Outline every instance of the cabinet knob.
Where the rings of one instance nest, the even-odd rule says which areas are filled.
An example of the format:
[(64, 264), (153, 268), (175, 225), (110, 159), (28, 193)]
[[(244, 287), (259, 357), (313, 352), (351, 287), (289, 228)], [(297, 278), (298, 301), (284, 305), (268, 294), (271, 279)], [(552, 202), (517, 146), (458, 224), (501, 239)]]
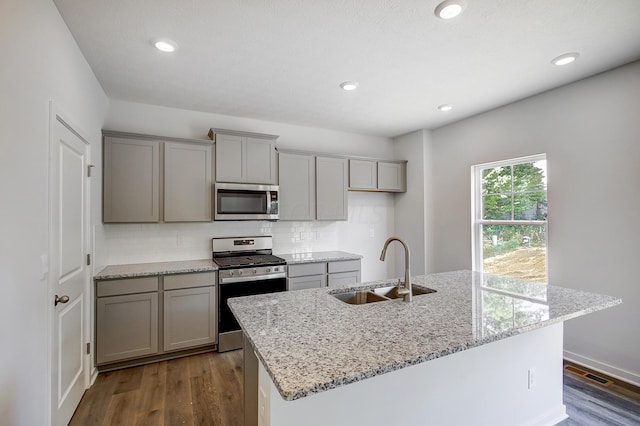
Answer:
[(62, 304), (69, 302), (69, 296), (65, 295), (61, 296), (58, 296), (57, 294), (55, 295), (54, 306), (56, 306), (60, 303), (64, 303)]

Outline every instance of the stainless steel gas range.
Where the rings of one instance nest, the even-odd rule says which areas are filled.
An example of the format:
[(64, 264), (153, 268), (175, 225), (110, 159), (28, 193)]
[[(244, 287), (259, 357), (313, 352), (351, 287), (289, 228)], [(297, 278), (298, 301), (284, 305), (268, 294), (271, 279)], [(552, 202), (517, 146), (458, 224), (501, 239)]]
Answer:
[(267, 236), (256, 237), (212, 238), (213, 261), (219, 266), (218, 279), (218, 350), (222, 352), (242, 348), (243, 344), (243, 338), (241, 329), (227, 303), (228, 298), (282, 291), (286, 291), (286, 261), (279, 257), (272, 255), (272, 236)]

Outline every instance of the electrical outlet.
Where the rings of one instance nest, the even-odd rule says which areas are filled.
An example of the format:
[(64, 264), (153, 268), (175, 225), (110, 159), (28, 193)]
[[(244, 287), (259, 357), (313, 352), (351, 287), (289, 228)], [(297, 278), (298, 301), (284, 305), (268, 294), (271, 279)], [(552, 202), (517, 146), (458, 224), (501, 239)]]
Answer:
[(258, 415), (260, 422), (260, 424), (266, 424), (266, 418), (265, 413), (266, 415), (266, 410), (267, 398), (263, 388), (259, 388), (258, 407)]
[(374, 228), (370, 228), (369, 232), (369, 236), (372, 238), (376, 237), (375, 236), (375, 232)]
[(530, 390), (534, 388), (536, 384), (536, 369), (534, 368), (530, 368), (528, 371), (528, 389)]

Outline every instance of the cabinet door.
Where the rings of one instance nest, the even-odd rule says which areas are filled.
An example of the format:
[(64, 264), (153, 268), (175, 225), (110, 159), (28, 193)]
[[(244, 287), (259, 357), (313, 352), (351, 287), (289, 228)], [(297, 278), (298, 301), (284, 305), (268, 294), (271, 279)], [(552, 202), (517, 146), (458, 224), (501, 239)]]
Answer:
[(346, 285), (360, 283), (360, 271), (350, 271), (352, 272), (347, 272), (331, 274), (328, 275), (328, 287)]
[(279, 156), (279, 220), (315, 220), (315, 157), (310, 155), (302, 155), (282, 153)]
[(378, 189), (398, 192), (402, 192), (406, 191), (405, 187), (404, 164), (400, 163), (389, 163), (380, 161), (378, 164)]
[(316, 157), (316, 213), (317, 220), (348, 220), (348, 215), (347, 186), (348, 176), (348, 163), (346, 159), (322, 157)]
[(250, 183), (265, 184), (275, 184), (277, 180), (275, 141), (272, 140), (247, 137), (245, 145), (246, 149), (245, 157), (246, 165), (246, 182)]
[(376, 161), (360, 160), (349, 160), (349, 187), (352, 189), (377, 189), (377, 165)]
[(244, 167), (246, 163), (244, 156), (244, 150), (243, 145), (245, 142), (243, 137), (232, 135), (216, 134), (215, 141), (216, 163), (216, 181), (221, 182), (246, 182), (246, 173)]
[(98, 298), (96, 302), (96, 364), (103, 364), (143, 356), (152, 355), (158, 353), (158, 293), (148, 293)]
[(172, 143), (166, 142), (164, 153), (164, 222), (204, 222), (212, 220), (211, 213), (212, 175), (211, 171), (212, 159), (212, 149), (210, 145), (203, 145), (183, 143)]
[(160, 163), (159, 159), (160, 145), (158, 141), (139, 140), (114, 137), (104, 137), (103, 222), (108, 223), (137, 222), (159, 222), (159, 197)]
[(216, 314), (217, 310), (216, 303), (215, 286), (188, 289), (164, 291), (164, 351), (170, 351), (203, 345), (215, 343), (217, 338), (216, 327)]
[(315, 275), (313, 276), (309, 276), (290, 278), (287, 279), (287, 290), (292, 291), (313, 288), (319, 288), (327, 286), (327, 279), (326, 275)]

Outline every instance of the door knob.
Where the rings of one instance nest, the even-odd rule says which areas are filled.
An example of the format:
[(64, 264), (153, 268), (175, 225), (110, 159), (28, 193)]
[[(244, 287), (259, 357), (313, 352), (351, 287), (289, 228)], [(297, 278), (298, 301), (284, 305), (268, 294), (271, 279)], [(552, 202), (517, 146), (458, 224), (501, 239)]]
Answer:
[(55, 306), (56, 306), (60, 303), (66, 303), (70, 300), (69, 297), (70, 296), (65, 295), (61, 296), (55, 295), (54, 307)]

